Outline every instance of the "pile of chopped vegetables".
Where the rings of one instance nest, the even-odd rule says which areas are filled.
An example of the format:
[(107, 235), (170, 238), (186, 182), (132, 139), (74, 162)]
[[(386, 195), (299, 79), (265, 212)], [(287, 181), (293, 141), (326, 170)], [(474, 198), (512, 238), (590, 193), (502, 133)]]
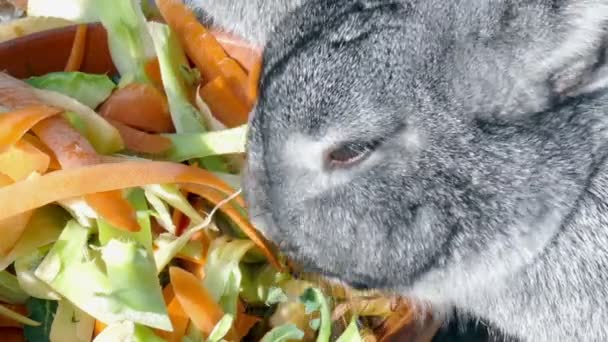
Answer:
[[(248, 114), (256, 99), (260, 60), (237, 59), (238, 52), (220, 41), (196, 20), (195, 16), (179, 0), (157, 0), (156, 7), (134, 0), (29, 0), (27, 11), (29, 22), (64, 21), (78, 25), (71, 54), (64, 70), (21, 80), (6, 73), (0, 73), (0, 287), (0, 333), (5, 341), (73, 341), (77, 342), (156, 341), (373, 341), (385, 339), (410, 321), (412, 314), (405, 301), (345, 289), (311, 276), (294, 276), (279, 253), (249, 223), (244, 201), (239, 192)], [(89, 22), (104, 25), (117, 75), (80, 73)]]

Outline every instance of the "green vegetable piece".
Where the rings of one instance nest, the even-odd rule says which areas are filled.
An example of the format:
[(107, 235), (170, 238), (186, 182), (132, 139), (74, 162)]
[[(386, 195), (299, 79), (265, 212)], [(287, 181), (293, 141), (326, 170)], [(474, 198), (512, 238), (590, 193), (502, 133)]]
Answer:
[(0, 301), (12, 304), (23, 304), (29, 299), (29, 295), (22, 290), (20, 286), (16, 276), (13, 275), (6, 271), (2, 271), (0, 274)]
[(336, 341), (337, 342), (362, 342), (362, 338), (359, 331), (356, 321), (358, 317), (353, 317), (349, 325), (345, 331), (343, 333)]
[(155, 22), (149, 22), (148, 27), (158, 58), (162, 78), (165, 91), (167, 95), (173, 123), (177, 133), (198, 133), (206, 131), (201, 115), (198, 111), (190, 102), (187, 95), (187, 84), (186, 80), (183, 76), (181, 69), (188, 66), (188, 61), (182, 48), (174, 34), (168, 25)]
[(304, 337), (304, 333), (296, 325), (292, 324), (287, 324), (276, 327), (270, 331), (262, 338), (261, 342), (281, 342), (293, 340), (302, 340)]
[(57, 292), (79, 308), (107, 325), (126, 320), (151, 327), (169, 331), (172, 329), (156, 274), (156, 269), (151, 256), (146, 250), (134, 241), (126, 241), (110, 240), (105, 247), (100, 248), (102, 261), (94, 259), (95, 251), (86, 247), (91, 230), (83, 228), (74, 221), (70, 221), (55, 244), (35, 272), (36, 276), (47, 283)]
[(60, 342), (64, 341), (77, 342), (90, 342), (94, 329), (95, 319), (71, 304), (68, 300), (60, 300), (58, 304), (54, 319), (53, 319), (50, 332), (50, 338), (51, 342)]
[(98, 225), (99, 239), (102, 246), (106, 245), (111, 239), (123, 239), (136, 241), (146, 248), (151, 253), (153, 249), (150, 217), (150, 213), (143, 190), (139, 188), (136, 188), (129, 192), (127, 199), (134, 208), (136, 210), (137, 220), (141, 229), (137, 232), (128, 232), (114, 227), (108, 222), (101, 218), (97, 220)]
[(28, 0), (27, 5), (27, 15), (31, 17), (51, 17), (60, 18), (80, 23), (96, 22), (98, 17), (92, 4), (95, 0), (56, 0), (52, 1), (44, 0)]
[(172, 161), (181, 162), (192, 159), (196, 159), (214, 156), (231, 154), (244, 153), (245, 149), (247, 132), (248, 125), (243, 125), (235, 128), (217, 131), (201, 133), (167, 134), (163, 135), (172, 141), (172, 147), (167, 153), (166, 158)]
[(177, 186), (169, 184), (165, 184), (163, 185), (150, 185), (144, 186), (145, 191), (154, 195), (173, 207), (185, 214), (191, 220), (193, 224), (199, 224), (203, 222), (203, 218), (201, 216), (192, 206), (188, 201), (188, 200), (179, 190)]
[(226, 242), (226, 239), (220, 238), (213, 243), (210, 249), (205, 266), (205, 275), (204, 284), (212, 296), (220, 305), (225, 313), (236, 316), (237, 310), (237, 302), (240, 290), (242, 275), (239, 265), (242, 258), (255, 244), (249, 240), (237, 240)]
[(29, 318), (42, 324), (35, 326), (24, 326), (24, 333), (25, 339), (29, 342), (50, 342), (50, 333), (54, 315), (58, 306), (57, 302), (30, 297), (26, 304), (26, 307), (29, 313)]
[(305, 305), (306, 314), (309, 314), (315, 311), (320, 311), (320, 325), (316, 342), (329, 342), (331, 334), (331, 316), (330, 307), (327, 299), (319, 289), (313, 288), (308, 288), (300, 297), (301, 302)]
[(66, 211), (59, 207), (54, 205), (47, 205), (39, 208), (35, 210), (26, 227), (22, 236), (18, 241), (14, 248), (5, 256), (0, 259), (0, 270), (4, 270), (19, 257), (30, 254), (40, 247), (53, 242), (58, 238), (69, 217)]
[(121, 85), (126, 85), (133, 82), (144, 83), (149, 83), (150, 81), (145, 69), (146, 63), (155, 56), (151, 38), (146, 27), (146, 20), (140, 5), (140, 1), (134, 0), (105, 0), (101, 1), (94, 1), (95, 8), (98, 12), (99, 18), (102, 24), (108, 32), (108, 42), (112, 59), (117, 69), (121, 75)]
[(104, 75), (81, 73), (83, 72), (52, 72), (42, 76), (32, 77), (24, 81), (36, 88), (43, 89), (52, 90), (74, 98), (85, 105), (93, 109), (97, 107), (108, 98), (116, 86), (108, 76)]
[(234, 319), (232, 315), (226, 314), (222, 318), (216, 325), (211, 332), (209, 336), (205, 342), (221, 342), (224, 337), (228, 333), (232, 326)]
[(92, 342), (165, 342), (165, 340), (156, 335), (152, 330), (144, 326), (128, 321), (123, 321), (112, 324), (105, 328)]
[(62, 298), (44, 282), (34, 275), (36, 269), (45, 256), (41, 249), (37, 249), (31, 253), (20, 257), (16, 259), (14, 266), (16, 273), (17, 279), (21, 288), (29, 295), (37, 298), (51, 300), (59, 300)]

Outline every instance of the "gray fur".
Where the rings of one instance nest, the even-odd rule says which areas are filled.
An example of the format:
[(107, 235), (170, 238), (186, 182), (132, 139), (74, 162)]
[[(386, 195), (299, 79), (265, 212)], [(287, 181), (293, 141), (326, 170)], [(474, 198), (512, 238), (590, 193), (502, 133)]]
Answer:
[[(485, 319), (523, 341), (608, 341), (608, 135), (608, 92), (606, 88), (605, 47), (608, 24), (608, 0), (333, 0), (310, 0), (287, 16), (280, 0), (262, 12), (251, 11), (251, 1), (216, 0), (237, 11), (216, 15), (242, 21), (237, 31), (250, 32), (266, 41), (260, 100), (252, 118), (248, 149), (248, 171), (244, 185), (254, 223), (287, 254), (310, 271), (319, 272), (350, 284), (396, 291), (445, 308), (454, 307)], [(348, 170), (330, 171), (322, 167), (323, 153), (342, 141), (384, 138), (384, 144), (362, 163)], [(264, 16), (286, 19), (270, 26)]]

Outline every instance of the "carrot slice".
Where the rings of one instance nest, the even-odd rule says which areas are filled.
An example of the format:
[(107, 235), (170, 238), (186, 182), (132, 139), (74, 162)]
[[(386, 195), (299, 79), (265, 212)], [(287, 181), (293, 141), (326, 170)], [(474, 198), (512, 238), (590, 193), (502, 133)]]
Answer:
[[(8, 217), (0, 219), (0, 234), (2, 235), (2, 239), (0, 239), (0, 255), (7, 255), (22, 235), (33, 212), (30, 210)], [(12, 179), (8, 179), (2, 178), (1, 182), (5, 184), (5, 186), (13, 183)]]
[(249, 73), (255, 68), (261, 58), (263, 49), (248, 42), (234, 35), (224, 31), (212, 28), (210, 30), (218, 42), (229, 56), (236, 61)]
[(168, 342), (181, 342), (186, 332), (190, 320), (184, 311), (179, 301), (175, 296), (172, 285), (168, 284), (163, 291), (163, 295), (167, 306), (167, 311), (173, 327), (173, 331), (169, 332), (160, 330), (155, 330), (155, 333), (160, 337), (164, 339)]
[(237, 62), (230, 58), (225, 58), (218, 63), (218, 65), (221, 69), (224, 77), (227, 81), (232, 90), (241, 103), (247, 106), (250, 106), (249, 99), (247, 95), (248, 85), (248, 76), (238, 64)]
[(45, 173), (49, 167), (50, 161), (50, 157), (25, 140), (23, 138), (5, 152), (0, 153), (0, 171), (7, 175), (14, 180), (17, 181), (25, 179), (34, 172)]
[(135, 210), (127, 200), (123, 196), (121, 191), (117, 190), (84, 195), (86, 201), (96, 212), (107, 220), (114, 226), (131, 232), (138, 232), (141, 228), (138, 223)]
[(0, 72), (0, 105), (10, 109), (19, 109), (31, 106), (41, 106), (45, 105), (34, 93), (31, 87), (26, 83), (18, 80), (4, 72)]
[(157, 58), (154, 58), (146, 63), (144, 67), (145, 70), (147, 75), (152, 81), (155, 85), (161, 89), (163, 84), (162, 81), (162, 77), (159, 62)]
[[(66, 169), (102, 163), (101, 158), (87, 140), (74, 129), (62, 118), (58, 117), (54, 117), (43, 121), (34, 126), (33, 130), (38, 136), (56, 155), (62, 168)], [(140, 226), (137, 222), (135, 210), (126, 199), (123, 198), (121, 191), (110, 191), (105, 192), (86, 194), (85, 201), (100, 215), (115, 227), (123, 229), (127, 231), (135, 232), (140, 230)]]
[[(184, 270), (176, 267), (171, 267), (169, 270), (171, 281), (175, 294), (184, 311), (192, 321), (196, 327), (202, 331), (208, 336), (215, 326), (223, 316), (223, 311), (213, 299), (207, 290), (195, 276)], [(236, 342), (234, 329), (232, 329), (227, 335), (227, 340)]]
[(38, 137), (27, 132), (22, 138), (23, 141), (26, 141), (49, 157), (49, 165), (48, 170), (57, 170), (61, 168), (57, 159), (53, 151), (48, 148)]
[(99, 113), (107, 119), (111, 119), (145, 131), (160, 133), (166, 133), (174, 131), (173, 125), (169, 109), (168, 101), (165, 95), (155, 87), (149, 84), (132, 83), (123, 88), (116, 90), (105, 102), (101, 107)]
[(136, 129), (116, 120), (108, 119), (108, 120), (119, 132), (126, 147), (130, 150), (134, 152), (154, 154), (160, 154), (165, 152), (171, 148), (172, 144), (170, 140), (162, 135), (150, 134)]
[(33, 126), (32, 130), (44, 144), (52, 150), (62, 168), (66, 169), (80, 166), (100, 163), (101, 159), (90, 143), (66, 121), (60, 117), (54, 117), (42, 121)]
[(263, 320), (260, 318), (255, 316), (249, 315), (245, 313), (245, 308), (243, 304), (242, 300), (238, 300), (237, 305), (237, 316), (234, 325), (235, 331), (237, 335), (238, 341), (242, 340), (244, 336), (246, 336), (255, 324)]
[[(259, 247), (262, 252), (273, 265), (281, 270), (282, 266), (270, 248), (268, 243), (257, 230), (253, 227), (251, 223), (246, 219), (232, 206), (222, 206), (219, 210), (223, 213), (239, 227), (243, 233)], [(223, 200), (225, 197), (213, 189), (203, 186), (195, 184), (182, 184), (182, 188), (192, 193), (194, 193), (208, 200), (213, 203), (217, 203)]]
[(98, 320), (95, 320), (93, 335), (93, 337), (95, 337), (99, 335), (107, 326), (107, 325), (102, 322)]
[[(113, 163), (90, 165), (72, 169), (59, 170), (12, 184), (0, 188), (0, 219), (10, 217), (60, 200), (77, 197), (93, 193), (110, 191), (152, 184), (181, 183), (193, 183), (207, 186), (230, 195), (234, 190), (224, 182), (208, 171), (178, 163), (150, 161), (126, 161)], [(236, 198), (239, 205), (244, 204), (242, 198)], [(214, 202), (212, 197), (209, 201)], [(20, 201), (15, 201), (16, 197)]]
[(62, 110), (53, 107), (42, 105), (34, 105), (23, 106), (19, 109), (6, 113), (0, 115), (0, 151), (7, 150), (5, 149), (14, 144), (28, 131), (39, 122), (45, 119), (63, 112)]
[(0, 173), (0, 187), (2, 187), (13, 183), (14, 182), (12, 178), (5, 174), (1, 172)]
[(202, 77), (207, 80), (211, 80), (220, 75), (222, 70), (216, 64), (228, 56), (222, 47), (214, 37), (198, 20), (192, 11), (180, 0), (156, 0), (156, 3), (165, 21), (176, 34), (179, 38), (180, 42), (187, 54), (201, 73)]
[(79, 24), (76, 30), (74, 41), (72, 47), (69, 58), (64, 70), (68, 72), (75, 71), (79, 70), (83, 62), (86, 44), (87, 30), (87, 24)]
[(246, 105), (242, 103), (232, 90), (227, 81), (223, 76), (219, 76), (212, 81), (206, 84), (204, 87), (200, 88), (199, 93), (204, 102), (206, 103), (216, 119), (229, 128), (233, 128), (247, 123), (249, 110)]

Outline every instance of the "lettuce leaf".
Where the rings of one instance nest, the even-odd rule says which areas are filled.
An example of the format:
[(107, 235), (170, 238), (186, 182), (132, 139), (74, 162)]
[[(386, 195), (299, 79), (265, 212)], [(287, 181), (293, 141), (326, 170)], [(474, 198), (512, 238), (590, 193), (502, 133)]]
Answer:
[(104, 75), (81, 73), (83, 72), (52, 72), (42, 76), (32, 77), (24, 81), (36, 88), (51, 90), (64, 94), (73, 98), (93, 109), (97, 107), (108, 98), (116, 86), (108, 76)]
[(228, 333), (232, 326), (234, 319), (232, 315), (226, 314), (220, 320), (215, 326), (207, 338), (206, 342), (221, 342), (225, 335)]
[(357, 319), (356, 315), (355, 317), (353, 317), (348, 327), (336, 341), (337, 342), (361, 342), (363, 341), (356, 323)]
[(92, 231), (82, 227), (74, 221), (69, 221), (58, 240), (35, 272), (36, 276), (47, 283), (57, 292), (79, 308), (107, 325), (124, 320), (168, 331), (172, 330), (171, 324), (162, 295), (154, 263), (145, 248), (133, 241), (110, 240), (106, 246), (99, 248), (101, 252), (101, 259), (92, 257), (97, 253), (86, 246)]
[(320, 290), (315, 288), (308, 288), (300, 297), (300, 299), (306, 308), (306, 313), (309, 314), (315, 311), (320, 311), (320, 325), (316, 342), (329, 342), (331, 334), (331, 312), (328, 300)]
[(277, 327), (266, 333), (260, 342), (283, 342), (297, 340), (302, 340), (304, 337), (304, 333), (296, 325), (292, 324), (286, 324)]
[(49, 336), (51, 342), (60, 342), (64, 341), (77, 342), (90, 342), (93, 334), (95, 319), (86, 313), (77, 308), (68, 301), (64, 299), (58, 302), (58, 304), (54, 319), (53, 319)]
[(97, 0), (55, 0), (51, 1), (47, 0), (28, 0), (27, 5), (27, 14), (31, 17), (50, 17), (66, 19), (78, 23), (87, 23), (97, 21), (98, 16), (92, 3)]
[(29, 254), (20, 257), (15, 260), (14, 266), (17, 278), (21, 289), (29, 295), (37, 298), (51, 300), (61, 300), (60, 296), (34, 274), (36, 269), (45, 256), (45, 255), (41, 249), (36, 250)]
[(0, 274), (0, 301), (11, 304), (23, 304), (29, 299), (29, 295), (22, 290), (17, 279), (17, 277), (6, 271), (2, 271)]
[(149, 83), (150, 80), (145, 70), (145, 64), (156, 56), (150, 35), (147, 30), (146, 24), (146, 20), (141, 7), (141, 1), (135, 0), (99, 0), (94, 2), (97, 13), (102, 24), (108, 32), (108, 42), (112, 59), (121, 76), (120, 86), (134, 82), (145, 83)]
[(163, 135), (172, 141), (172, 147), (167, 153), (166, 157), (172, 161), (181, 162), (192, 159), (197, 159), (212, 156), (243, 153), (245, 152), (247, 132), (248, 125), (243, 125), (230, 129), (201, 133), (169, 134)]

